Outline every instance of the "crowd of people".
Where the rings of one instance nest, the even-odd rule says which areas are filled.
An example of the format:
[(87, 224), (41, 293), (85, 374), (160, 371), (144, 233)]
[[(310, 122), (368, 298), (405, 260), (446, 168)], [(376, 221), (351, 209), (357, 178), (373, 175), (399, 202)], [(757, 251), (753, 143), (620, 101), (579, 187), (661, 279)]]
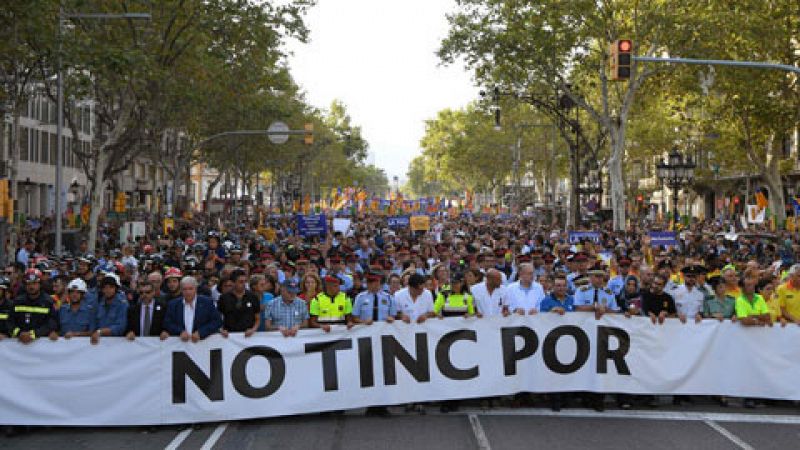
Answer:
[[(260, 332), (277, 332), (290, 339), (302, 328), (318, 328), (328, 333), (332, 326), (370, 325), (376, 321), (418, 323), (449, 316), (477, 317), (585, 312), (647, 317), (656, 326), (672, 319), (687, 322), (707, 320), (732, 321), (745, 326), (800, 325), (800, 265), (794, 263), (799, 244), (789, 233), (734, 235), (720, 223), (698, 222), (676, 235), (676, 246), (653, 246), (647, 230), (635, 228), (619, 233), (598, 228), (596, 238), (573, 240), (568, 231), (545, 228), (525, 217), (432, 217), (429, 232), (388, 227), (385, 217), (364, 215), (353, 219), (349, 229), (305, 238), (291, 217), (270, 218), (266, 227), (236, 225), (223, 232), (198, 223), (182, 225), (169, 236), (150, 236), (90, 254), (84, 242), (75, 254), (58, 256), (39, 254), (35, 240), (26, 240), (0, 278), (0, 339), (15, 339), (24, 344), (40, 339), (68, 339), (84, 335), (92, 344), (111, 336), (132, 340), (143, 336), (176, 337), (193, 343), (215, 334), (243, 333), (246, 338)], [(572, 399), (567, 394), (552, 394), (549, 405), (556, 411)], [(585, 404), (603, 410), (601, 395), (582, 396)], [(643, 398), (619, 395), (619, 407), (630, 408)], [(458, 403), (444, 402), (441, 410), (452, 411)], [(750, 398), (744, 406), (756, 405)]]

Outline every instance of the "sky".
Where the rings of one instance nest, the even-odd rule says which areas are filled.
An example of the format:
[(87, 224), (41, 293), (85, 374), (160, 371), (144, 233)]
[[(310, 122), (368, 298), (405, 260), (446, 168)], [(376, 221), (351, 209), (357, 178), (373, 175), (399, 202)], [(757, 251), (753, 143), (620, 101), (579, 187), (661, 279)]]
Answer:
[(290, 69), (312, 105), (326, 109), (334, 99), (343, 100), (354, 125), (362, 126), (362, 133), (370, 144), (371, 162), (385, 170), (390, 181), (395, 175), (403, 182), (410, 161), (421, 152), (419, 142), (424, 134), (424, 120), (436, 118), (437, 112), (445, 108), (460, 108), (478, 97), (479, 89), (473, 86), (470, 74), (462, 65), (440, 66), (435, 53), (448, 30), (446, 14), (455, 10), (455, 2), (451, 0), (320, 0), (305, 18), (310, 32), (310, 41), (307, 45), (295, 41), (289, 42)]

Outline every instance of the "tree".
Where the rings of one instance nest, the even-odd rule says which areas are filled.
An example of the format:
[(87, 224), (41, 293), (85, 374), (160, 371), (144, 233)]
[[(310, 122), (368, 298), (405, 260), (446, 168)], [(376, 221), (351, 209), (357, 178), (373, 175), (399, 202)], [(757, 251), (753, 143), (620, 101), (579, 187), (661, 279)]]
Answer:
[[(586, 113), (593, 122), (608, 135), (610, 142), (608, 169), (611, 181), (611, 200), (614, 213), (614, 229), (625, 229), (625, 190), (622, 166), (625, 153), (625, 140), (627, 119), (637, 93), (645, 82), (663, 68), (641, 67), (634, 60), (630, 82), (623, 84), (609, 82), (607, 66), (609, 44), (615, 39), (626, 37), (634, 40), (634, 51), (648, 55), (666, 52), (680, 52), (691, 45), (694, 31), (681, 22), (694, 2), (679, 1), (665, 2), (656, 0), (632, 3), (582, 0), (571, 2), (550, 0), (528, 1), (458, 0), (459, 10), (448, 18), (452, 27), (439, 52), (440, 59), (449, 64), (462, 57), (479, 82), (498, 85), (506, 91), (520, 92), (533, 99), (543, 96), (552, 97), (554, 92), (562, 93)], [(583, 93), (595, 91), (600, 95), (591, 97)]]

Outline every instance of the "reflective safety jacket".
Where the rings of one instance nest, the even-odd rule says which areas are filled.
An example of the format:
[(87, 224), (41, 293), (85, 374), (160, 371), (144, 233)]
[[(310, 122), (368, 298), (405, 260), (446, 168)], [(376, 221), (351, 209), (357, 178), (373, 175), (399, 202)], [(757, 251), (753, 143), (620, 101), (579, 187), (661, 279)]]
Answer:
[(450, 294), (445, 298), (443, 294), (439, 294), (436, 299), (434, 305), (434, 312), (445, 317), (460, 316), (467, 314), (473, 315), (475, 313), (473, 297), (469, 294)]
[(43, 292), (40, 292), (39, 296), (35, 298), (31, 298), (24, 292), (15, 299), (9, 313), (8, 326), (12, 337), (16, 337), (22, 332), (30, 332), (33, 338), (46, 337), (52, 331), (58, 331), (58, 322), (56, 313), (51, 298)]

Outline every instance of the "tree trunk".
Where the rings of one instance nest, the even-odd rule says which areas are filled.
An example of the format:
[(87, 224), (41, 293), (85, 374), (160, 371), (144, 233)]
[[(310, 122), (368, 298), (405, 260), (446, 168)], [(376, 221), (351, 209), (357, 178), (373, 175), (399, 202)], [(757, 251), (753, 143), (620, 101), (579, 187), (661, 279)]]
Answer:
[[(624, 125), (612, 126), (610, 132), (612, 151), (608, 164), (610, 182), (611, 200), (611, 205), (613, 212), (613, 229), (616, 231), (623, 231), (626, 229), (625, 192), (625, 186), (622, 171), (622, 162), (624, 155), (624, 147), (625, 129)], [(621, 118), (621, 125), (625, 122), (625, 118)]]
[(88, 249), (90, 253), (96, 253), (96, 245), (98, 224), (101, 211), (103, 208), (105, 181), (104, 175), (107, 165), (108, 156), (102, 147), (98, 152), (95, 163), (95, 175), (94, 179), (91, 183), (90, 209), (89, 222)]
[(571, 142), (568, 142), (570, 149), (570, 170), (571, 174), (570, 178), (569, 205), (567, 212), (566, 222), (566, 226), (577, 230), (578, 222), (580, 215), (580, 196), (578, 192), (580, 179), (579, 178), (578, 167), (579, 163), (578, 159), (577, 150)]
[(781, 226), (785, 221), (786, 217), (785, 204), (786, 204), (783, 191), (783, 181), (776, 164), (768, 166), (762, 174), (764, 182), (769, 190), (769, 206), (771, 213), (775, 216), (776, 226)]
[(223, 176), (223, 172), (218, 170), (218, 173), (214, 180), (209, 185), (205, 193), (205, 203), (204, 212), (209, 214), (211, 202), (213, 194), (213, 190), (214, 190), (221, 180)]

